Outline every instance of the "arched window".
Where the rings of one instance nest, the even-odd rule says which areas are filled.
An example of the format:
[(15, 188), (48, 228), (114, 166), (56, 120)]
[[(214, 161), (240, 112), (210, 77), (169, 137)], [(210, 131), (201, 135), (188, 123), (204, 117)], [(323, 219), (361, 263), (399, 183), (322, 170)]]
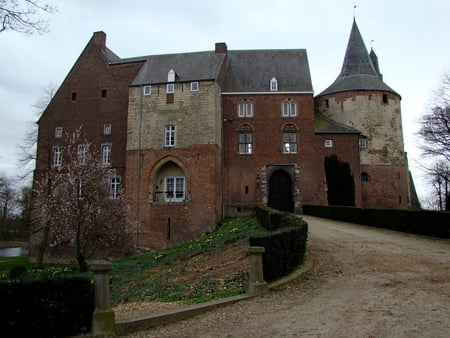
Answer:
[(158, 171), (154, 177), (153, 184), (153, 202), (163, 202), (167, 203), (178, 202), (183, 202), (186, 198), (186, 181), (184, 172), (182, 168), (172, 161), (168, 161), (168, 162), (161, 166)]
[(238, 153), (241, 154), (252, 154), (253, 152), (253, 128), (248, 124), (244, 124), (240, 126), (239, 131), (239, 136)]
[(281, 111), (282, 109), (282, 116), (285, 117), (293, 117), (297, 116), (297, 105), (295, 101), (290, 99), (289, 99), (282, 101)]
[(298, 129), (295, 124), (286, 124), (283, 128), (282, 133), (283, 131), (283, 153), (288, 154), (293, 154), (297, 153), (297, 135)]

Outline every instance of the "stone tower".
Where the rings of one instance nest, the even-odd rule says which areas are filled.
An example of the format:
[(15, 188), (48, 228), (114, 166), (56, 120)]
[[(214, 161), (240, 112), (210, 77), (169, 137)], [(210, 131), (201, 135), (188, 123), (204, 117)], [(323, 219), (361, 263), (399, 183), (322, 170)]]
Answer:
[(340, 75), (332, 84), (315, 98), (315, 108), (329, 118), (357, 129), (361, 132), (360, 145), (360, 173), (353, 172), (356, 181), (360, 176), (362, 203), (362, 207), (391, 208), (410, 208), (410, 194), (409, 173), (406, 154), (404, 148), (401, 116), (400, 95), (384, 83), (379, 70), (378, 59), (374, 51), (368, 52), (355, 20), (354, 19)]

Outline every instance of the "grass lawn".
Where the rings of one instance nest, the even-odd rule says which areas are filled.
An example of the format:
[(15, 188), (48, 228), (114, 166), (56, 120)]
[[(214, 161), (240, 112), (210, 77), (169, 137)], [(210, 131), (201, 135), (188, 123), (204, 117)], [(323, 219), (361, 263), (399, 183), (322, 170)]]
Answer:
[[(113, 307), (120, 303), (142, 301), (181, 301), (185, 303), (196, 303), (229, 296), (244, 293), (243, 285), (247, 279), (247, 260), (248, 236), (266, 231), (259, 225), (254, 217), (245, 217), (224, 220), (217, 230), (200, 238), (166, 249), (153, 251), (119, 259), (113, 261), (113, 270), (110, 277), (111, 285), (111, 298)], [(27, 261), (27, 257), (18, 257), (14, 258), (0, 258), (0, 280), (6, 280), (10, 278), (11, 272), (17, 276), (35, 277), (42, 276), (50, 277), (59, 274), (66, 274), (79, 271), (76, 266), (59, 264), (45, 265), (44, 270), (38, 270)]]

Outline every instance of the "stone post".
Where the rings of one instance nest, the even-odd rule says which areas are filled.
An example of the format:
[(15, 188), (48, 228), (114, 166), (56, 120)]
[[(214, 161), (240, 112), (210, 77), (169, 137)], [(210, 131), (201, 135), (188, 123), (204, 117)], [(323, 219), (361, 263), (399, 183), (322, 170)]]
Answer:
[(268, 284), (264, 281), (262, 259), (262, 255), (265, 251), (265, 247), (258, 247), (249, 247), (248, 251), (250, 255), (250, 265), (249, 282), (247, 292), (252, 295), (260, 295), (268, 291)]
[(112, 263), (105, 261), (95, 261), (90, 266), (91, 271), (94, 273), (94, 282), (95, 308), (93, 316), (92, 329), (94, 337), (102, 336), (103, 337), (115, 336), (115, 314), (111, 307), (110, 302), (109, 277), (109, 273), (112, 269)]

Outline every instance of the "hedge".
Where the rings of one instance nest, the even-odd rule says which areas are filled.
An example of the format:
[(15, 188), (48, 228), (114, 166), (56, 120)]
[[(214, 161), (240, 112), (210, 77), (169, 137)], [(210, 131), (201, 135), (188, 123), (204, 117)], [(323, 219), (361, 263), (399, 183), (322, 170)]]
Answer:
[(0, 281), (0, 298), (2, 302), (3, 314), (0, 318), (0, 325), (3, 337), (52, 337), (71, 336), (89, 332), (94, 309), (94, 290), (91, 278), (86, 275), (72, 275), (52, 278)]
[(303, 213), (307, 215), (315, 216), (370, 226), (416, 234), (441, 238), (450, 238), (450, 213), (426, 210), (381, 209), (360, 208), (340, 206), (323, 206), (303, 205)]
[(307, 223), (299, 217), (291, 213), (283, 212), (264, 206), (256, 206), (256, 213), (258, 221), (262, 226), (272, 231), (268, 233), (250, 237), (249, 241), (251, 246), (260, 246), (265, 248), (265, 252), (262, 257), (264, 278), (266, 282), (270, 282), (288, 274), (297, 268), (303, 262), (306, 250), (306, 246), (308, 227)]

